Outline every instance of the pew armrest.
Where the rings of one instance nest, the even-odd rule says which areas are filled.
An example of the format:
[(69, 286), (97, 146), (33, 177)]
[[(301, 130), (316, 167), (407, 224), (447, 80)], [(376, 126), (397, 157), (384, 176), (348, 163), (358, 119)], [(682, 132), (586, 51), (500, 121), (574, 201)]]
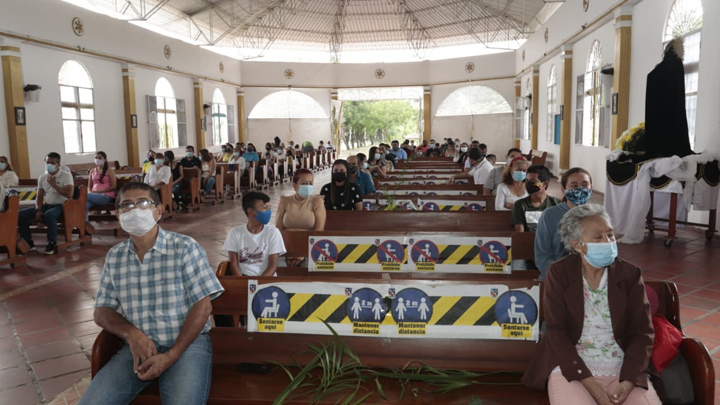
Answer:
[(704, 344), (695, 338), (684, 337), (679, 349), (689, 366), (694, 389), (695, 400), (695, 404), (704, 405), (710, 405), (714, 404), (715, 390), (715, 373), (712, 360), (708, 351)]
[(124, 341), (117, 336), (105, 330), (102, 330), (97, 337), (93, 345), (91, 360), (91, 374), (93, 378), (99, 371), (124, 345)]

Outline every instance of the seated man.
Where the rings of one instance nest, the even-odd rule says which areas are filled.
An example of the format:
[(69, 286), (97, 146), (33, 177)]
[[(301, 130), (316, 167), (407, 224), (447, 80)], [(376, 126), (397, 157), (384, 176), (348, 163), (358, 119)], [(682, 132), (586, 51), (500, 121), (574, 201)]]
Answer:
[(394, 139), (391, 143), (392, 147), (391, 153), (395, 154), (397, 160), (407, 160), (408, 156), (405, 150), (400, 148), (399, 143), (399, 141), (395, 140)]
[(529, 196), (516, 201), (512, 212), (511, 223), (517, 232), (536, 232), (538, 221), (544, 210), (561, 202), (557, 198), (547, 195), (546, 191), (549, 186), (551, 175), (547, 167), (540, 165), (536, 165), (528, 168), (526, 178), (526, 182), (525, 186)]
[(185, 168), (189, 168), (196, 167), (199, 169), (201, 169), (202, 164), (199, 158), (194, 155), (194, 146), (188, 145), (185, 149), (187, 155), (180, 160), (180, 165)]
[(231, 229), (226, 239), (223, 249), (228, 252), (229, 258), (228, 270), (231, 275), (262, 276), (274, 276), (277, 268), (278, 257), (286, 252), (281, 232), (274, 226), (268, 225), (272, 214), (270, 207), (270, 199), (266, 194), (259, 192), (247, 192), (242, 199), (242, 207), (248, 219), (248, 223)]
[(202, 247), (190, 237), (164, 230), (156, 224), (164, 211), (156, 191), (146, 183), (132, 182), (120, 188), (116, 201), (119, 222), (123, 230), (130, 234), (130, 238), (114, 246), (107, 254), (96, 297), (94, 319), (99, 326), (127, 342), (94, 377), (80, 404), (128, 404), (154, 380), (158, 381), (162, 404), (204, 404), (207, 400), (211, 384), (212, 346), (208, 333), (210, 329), (211, 301), (225, 291), (215, 276)]
[(454, 184), (456, 179), (473, 178), (475, 185), (484, 185), (487, 181), (489, 174), (492, 169), (491, 165), (484, 157), (478, 148), (472, 148), (468, 153), (468, 160), (470, 163), (470, 170), (455, 174), (449, 180), (449, 184)]
[(61, 156), (57, 153), (51, 152), (45, 157), (46, 173), (39, 177), (35, 207), (23, 209), (19, 212), (18, 229), (22, 238), (28, 243), (30, 252), (36, 249), (29, 228), (29, 221), (33, 219), (44, 222), (46, 226), (48, 243), (43, 253), (47, 255), (54, 254), (57, 246), (58, 226), (58, 221), (63, 215), (63, 203), (73, 197), (74, 187), (74, 181), (71, 174), (61, 169)]
[(364, 196), (373, 193), (376, 191), (371, 175), (364, 171), (360, 170), (359, 156), (354, 156), (350, 155), (347, 160), (348, 166), (348, 179), (358, 185), (361, 196)]
[(506, 164), (502, 166), (493, 168), (489, 175), (486, 183), (483, 190), (484, 195), (496, 195), (497, 188), (503, 181), (502, 179), (504, 170), (511, 161), (517, 157), (523, 156), (521, 150), (517, 148), (510, 148), (506, 157)]

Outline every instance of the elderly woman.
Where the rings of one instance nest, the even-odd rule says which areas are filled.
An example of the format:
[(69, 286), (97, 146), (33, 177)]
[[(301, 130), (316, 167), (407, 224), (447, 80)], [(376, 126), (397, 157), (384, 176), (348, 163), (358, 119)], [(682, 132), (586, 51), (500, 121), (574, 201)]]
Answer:
[(532, 388), (548, 390), (551, 404), (658, 404), (662, 404), (646, 376), (654, 338), (649, 306), (640, 269), (617, 257), (617, 247), (610, 219), (601, 205), (588, 204), (575, 207), (566, 213), (560, 224), (562, 241), (572, 254), (553, 263), (550, 267), (544, 287), (544, 308), (546, 332), (523, 378), (523, 383)]

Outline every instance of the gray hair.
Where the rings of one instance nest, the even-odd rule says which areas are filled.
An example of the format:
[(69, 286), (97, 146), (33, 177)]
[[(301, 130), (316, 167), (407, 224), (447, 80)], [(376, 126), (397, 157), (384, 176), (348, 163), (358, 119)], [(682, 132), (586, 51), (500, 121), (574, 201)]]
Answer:
[(570, 241), (582, 241), (582, 228), (581, 221), (589, 217), (602, 216), (612, 227), (612, 221), (602, 205), (594, 204), (585, 204), (573, 208), (566, 213), (560, 222), (561, 239), (566, 250), (572, 253), (576, 253)]

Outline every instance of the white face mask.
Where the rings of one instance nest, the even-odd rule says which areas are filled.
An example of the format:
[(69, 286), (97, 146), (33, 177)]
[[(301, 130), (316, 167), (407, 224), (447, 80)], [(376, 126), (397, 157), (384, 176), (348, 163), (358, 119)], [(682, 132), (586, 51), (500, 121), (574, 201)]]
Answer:
[(152, 230), (157, 222), (154, 217), (154, 209), (142, 209), (136, 208), (128, 212), (122, 213), (119, 217), (119, 221), (122, 229), (131, 235), (138, 236), (143, 236)]

